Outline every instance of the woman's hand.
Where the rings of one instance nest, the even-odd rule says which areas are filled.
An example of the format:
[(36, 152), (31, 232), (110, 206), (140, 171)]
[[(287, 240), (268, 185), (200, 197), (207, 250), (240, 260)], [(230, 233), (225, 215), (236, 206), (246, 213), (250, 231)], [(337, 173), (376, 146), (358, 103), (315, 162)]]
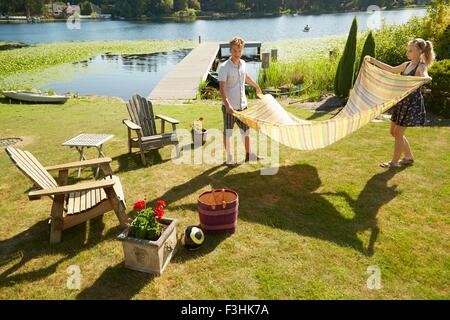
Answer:
[(364, 60), (371, 64), (374, 64), (375, 60), (374, 58), (368, 55), (366, 55), (364, 59), (366, 59)]

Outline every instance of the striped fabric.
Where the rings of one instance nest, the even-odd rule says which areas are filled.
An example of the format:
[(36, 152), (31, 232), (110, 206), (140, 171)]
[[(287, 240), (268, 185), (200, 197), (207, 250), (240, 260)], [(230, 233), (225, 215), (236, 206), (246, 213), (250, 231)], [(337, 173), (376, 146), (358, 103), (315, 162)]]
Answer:
[(234, 113), (235, 116), (250, 127), (263, 133), (278, 142), (292, 148), (303, 150), (312, 150), (325, 147), (349, 135), (379, 116), (424, 84), (430, 81), (429, 78), (392, 74), (364, 61), (357, 80), (346, 105), (334, 118), (324, 121), (309, 121), (300, 119), (290, 114), (270, 95), (263, 95), (261, 104), (241, 112)]

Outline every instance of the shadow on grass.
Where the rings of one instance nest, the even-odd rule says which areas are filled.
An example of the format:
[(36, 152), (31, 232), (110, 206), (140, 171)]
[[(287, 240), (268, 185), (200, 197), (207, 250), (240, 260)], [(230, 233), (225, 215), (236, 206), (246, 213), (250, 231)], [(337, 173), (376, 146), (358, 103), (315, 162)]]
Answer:
[[(109, 229), (104, 235), (102, 234), (105, 226), (102, 220), (102, 215), (89, 221), (89, 226), (85, 223), (73, 227), (64, 231), (62, 242), (54, 245), (49, 244), (49, 224), (45, 221), (41, 221), (26, 230), (7, 240), (0, 241), (0, 256), (3, 260), (2, 265), (14, 264), (0, 274), (0, 287), (14, 286), (19, 283), (26, 282), (33, 282), (50, 276), (55, 273), (59, 265), (75, 257), (84, 251), (89, 250), (96, 246), (99, 242), (116, 237), (122, 228), (119, 226)], [(34, 270), (20, 273), (20, 269), (26, 265), (29, 261), (52, 255), (61, 255), (61, 258), (47, 266)]]
[(374, 175), (366, 184), (363, 190), (362, 190), (355, 201), (347, 192), (327, 193), (330, 195), (342, 196), (349, 204), (355, 213), (355, 215), (352, 221), (354, 233), (369, 230), (371, 231), (368, 245), (364, 252), (369, 256), (373, 255), (375, 251), (374, 247), (379, 233), (379, 229), (376, 216), (380, 208), (394, 199), (399, 193), (396, 189), (396, 185), (392, 186), (388, 186), (388, 181), (394, 177), (394, 175), (404, 170), (406, 167), (404, 166), (400, 168), (393, 169)]
[[(115, 172), (116, 174), (122, 172), (126, 172), (141, 169), (145, 167), (142, 163), (139, 151), (138, 152), (126, 153), (116, 157), (112, 158), (114, 162), (116, 159), (119, 164), (119, 168)], [(155, 150), (150, 150), (145, 152), (145, 154), (148, 166), (161, 164), (172, 160), (170, 159), (162, 159), (161, 155), (157, 149), (153, 149)]]
[[(379, 232), (376, 215), (381, 207), (389, 202), (397, 196), (396, 186), (389, 187), (388, 183), (390, 179), (405, 168), (393, 169), (375, 175), (368, 181), (356, 200), (345, 193), (334, 193), (322, 194), (315, 192), (322, 184), (316, 168), (305, 164), (280, 167), (278, 174), (271, 176), (262, 176), (259, 171), (229, 174), (232, 168), (221, 166), (212, 167), (193, 179), (171, 189), (160, 197), (168, 202), (173, 203), (192, 194), (197, 193), (206, 186), (210, 185), (214, 188), (230, 188), (238, 192), (240, 198), (239, 219), (295, 232), (301, 235), (320, 239), (334, 243), (344, 247), (351, 247), (366, 255), (373, 255), (375, 243)], [(353, 209), (355, 216), (349, 218), (342, 215), (326, 197), (328, 195), (344, 197)], [(368, 247), (364, 247), (364, 243), (358, 236), (358, 232), (371, 231)], [(172, 208), (196, 211), (196, 203), (191, 203), (172, 207)], [(206, 247), (204, 254), (210, 252), (224, 239), (214, 239), (211, 248)], [(155, 198), (151, 203), (156, 202)]]
[(332, 96), (334, 97), (330, 97), (324, 101), (314, 110), (314, 114), (307, 118), (306, 120), (314, 120), (318, 118), (322, 117), (326, 114), (330, 114), (332, 116), (336, 115), (337, 113), (341, 111), (345, 104), (345, 101), (338, 97)]
[[(240, 198), (239, 219), (272, 227), (295, 232), (300, 235), (323, 240), (345, 247), (351, 247), (365, 255), (373, 255), (379, 231), (377, 216), (379, 209), (397, 196), (396, 186), (388, 187), (388, 182), (406, 167), (386, 171), (373, 175), (355, 200), (345, 192), (317, 194), (316, 190), (322, 185), (316, 167), (304, 164), (280, 167), (278, 174), (271, 176), (261, 176), (259, 170), (232, 174), (233, 167), (219, 166), (213, 167), (187, 182), (169, 190), (160, 198), (172, 203), (198, 192), (206, 186), (210, 185), (214, 188), (226, 187), (238, 191)], [(102, 235), (105, 226), (100, 217), (90, 221), (89, 233), (85, 223), (64, 231), (64, 241), (57, 245), (48, 244), (49, 228), (46, 221), (39, 222), (25, 231), (9, 239), (0, 241), (0, 258), (2, 268), (12, 265), (0, 275), (0, 287), (14, 286), (18, 283), (34, 282), (50, 276), (55, 273), (59, 265), (96, 246), (99, 242), (116, 237), (121, 230), (120, 226), (110, 229)], [(129, 270), (126, 273), (122, 262), (105, 270), (95, 283), (78, 294), (77, 299), (130, 299), (155, 278), (151, 275)], [(183, 247), (173, 259), (173, 263), (180, 263), (209, 254), (231, 235), (225, 234), (219, 235), (207, 235), (207, 240), (202, 248), (196, 251), (187, 251)], [(32, 260), (51, 255), (62, 255), (58, 260), (40, 269), (19, 273), (21, 268)], [(344, 217), (325, 196), (336, 196), (345, 198), (356, 213), (352, 218)], [(368, 247), (357, 235), (363, 231), (370, 231)], [(196, 211), (196, 204), (189, 203), (177, 207)]]
[(196, 259), (202, 256), (204, 256), (214, 251), (223, 241), (232, 236), (232, 234), (209, 234), (205, 235), (205, 241), (203, 245), (196, 250), (189, 250), (180, 245), (179, 251), (177, 253), (172, 259), (171, 262), (181, 264), (188, 260)]
[(119, 299), (128, 300), (141, 291), (141, 289), (151, 282), (156, 276), (147, 273), (126, 269), (123, 262), (111, 267), (108, 267), (96, 281), (93, 285), (85, 289), (78, 294), (76, 298), (81, 300), (106, 299)]
[(12, 99), (4, 97), (1, 97), (0, 100), (0, 104), (13, 104), (17, 105), (21, 104), (20, 101), (19, 101)]

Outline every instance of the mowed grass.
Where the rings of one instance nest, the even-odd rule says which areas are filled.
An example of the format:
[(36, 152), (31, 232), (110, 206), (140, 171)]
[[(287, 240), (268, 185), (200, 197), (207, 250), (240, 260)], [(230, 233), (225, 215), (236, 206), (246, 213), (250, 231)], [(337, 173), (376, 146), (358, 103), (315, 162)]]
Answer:
[[(105, 144), (104, 152), (113, 159), (112, 168), (121, 179), (128, 204), (127, 213), (133, 217), (132, 204), (144, 197), (153, 205), (157, 199), (165, 199), (169, 205), (165, 215), (179, 219), (178, 233), (182, 233), (185, 227), (199, 223), (196, 201), (201, 192), (214, 188), (228, 187), (237, 191), (240, 197), (240, 208), (237, 234), (207, 236), (205, 246), (192, 253), (181, 248), (162, 276), (158, 277), (126, 269), (123, 262), (122, 244), (115, 238), (122, 230), (113, 212), (65, 231), (61, 244), (50, 245), (47, 221), (51, 205), (50, 199), (30, 202), (26, 196), (32, 184), (12, 163), (3, 150), (0, 156), (0, 299), (360, 299), (450, 299), (450, 220), (449, 216), (450, 176), (450, 127), (446, 126), (408, 129), (407, 134), (417, 159), (415, 166), (389, 171), (379, 168), (377, 163), (389, 159), (393, 146), (388, 123), (371, 123), (354, 134), (325, 149), (306, 152), (281, 147), (279, 173), (272, 176), (260, 176), (261, 165), (251, 164), (230, 168), (218, 165), (177, 165), (170, 161), (171, 147), (148, 153), (149, 167), (142, 167), (138, 153), (127, 155), (126, 130), (120, 121), (128, 117), (124, 103), (116, 99), (98, 98), (70, 99), (65, 105), (38, 105), (0, 104), (0, 137), (21, 137), (24, 141), (17, 146), (30, 151), (45, 165), (77, 161), (78, 155), (74, 150), (61, 146), (64, 141), (82, 132), (114, 134), (114, 138)], [(203, 115), (206, 128), (222, 128), (222, 119), (219, 104), (197, 102), (192, 104), (155, 106), (155, 111), (181, 120), (185, 129), (197, 118)], [(381, 269), (381, 290), (367, 289), (367, 268), (373, 264)], [(72, 265), (79, 265), (82, 277), (80, 290), (69, 290), (66, 285), (69, 275), (67, 268)], [(287, 109), (299, 117), (310, 118), (313, 113), (291, 106)], [(91, 171), (85, 170), (81, 180), (92, 178)], [(73, 171), (70, 180), (77, 180)]]

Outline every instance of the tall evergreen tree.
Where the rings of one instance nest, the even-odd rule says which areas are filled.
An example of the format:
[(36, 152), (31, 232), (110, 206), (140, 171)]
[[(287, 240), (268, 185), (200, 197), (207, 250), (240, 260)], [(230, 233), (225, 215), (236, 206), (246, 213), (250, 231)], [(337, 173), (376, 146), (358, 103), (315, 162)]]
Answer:
[(356, 17), (353, 20), (352, 24), (347, 40), (345, 48), (343, 54), (341, 58), (340, 65), (336, 76), (338, 77), (337, 82), (337, 92), (338, 96), (344, 97), (348, 97), (351, 88), (353, 84), (353, 80), (354, 74), (356, 53), (357, 35), (358, 25)]
[(186, 10), (188, 7), (188, 1), (186, 0), (174, 0), (173, 5), (174, 12), (175, 11), (179, 11)]
[(373, 35), (371, 31), (370, 31), (365, 41), (360, 57), (359, 63), (357, 68), (355, 68), (355, 71), (353, 83), (354, 84), (356, 80), (365, 57), (366, 56), (368, 55), (372, 57), (375, 57), (375, 40)]
[(342, 93), (340, 89), (340, 85), (339, 78), (341, 67), (342, 62), (342, 58), (341, 58), (338, 64), (338, 66), (336, 72), (334, 82), (334, 92), (336, 96), (342, 96)]

